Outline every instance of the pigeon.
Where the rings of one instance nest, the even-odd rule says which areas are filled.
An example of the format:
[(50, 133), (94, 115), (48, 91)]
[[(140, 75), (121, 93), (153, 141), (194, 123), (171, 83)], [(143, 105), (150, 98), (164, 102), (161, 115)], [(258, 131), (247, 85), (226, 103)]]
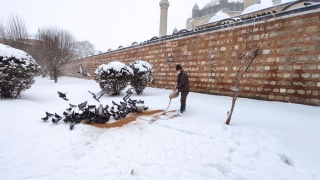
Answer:
[(136, 100), (131, 100), (129, 97), (129, 103), (134, 104), (138, 101)]
[(53, 116), (55, 114), (53, 114), (46, 112), (46, 116), (49, 117)]
[(101, 116), (102, 114), (103, 116), (103, 107), (101, 103), (100, 105), (96, 111), (96, 114)]
[(109, 106), (107, 104), (104, 109), (106, 112), (108, 110)]
[(73, 130), (75, 123), (74, 122), (70, 124), (70, 130)]
[(126, 92), (128, 94), (133, 94), (132, 91), (133, 88), (129, 88)]
[(88, 105), (88, 108), (91, 109), (95, 109), (97, 107), (94, 105)]
[(72, 108), (77, 107), (77, 106), (69, 103), (70, 107)]
[(71, 106), (70, 108), (66, 109), (67, 111), (71, 111), (72, 110)]
[(61, 119), (61, 115), (60, 117), (59, 115), (55, 113), (55, 117), (59, 119)]
[(57, 91), (58, 94), (60, 98), (64, 99), (64, 100), (68, 101), (68, 99), (66, 97), (66, 93), (64, 93)]
[(105, 94), (106, 90), (104, 89), (99, 92), (100, 93), (95, 94), (89, 91), (88, 92), (93, 95), (93, 98), (100, 103), (99, 99)]
[(138, 102), (137, 100), (137, 104), (144, 104), (144, 101), (143, 100), (139, 100)]
[(86, 72), (89, 70), (84, 71), (82, 67), (82, 64), (80, 64), (79, 67), (79, 72), (77, 72), (84, 76), (92, 76), (88, 73)]
[(119, 115), (121, 118), (125, 118), (126, 116), (124, 112), (122, 110), (121, 112), (120, 110)]
[(87, 102), (87, 101), (84, 102), (79, 104), (78, 106), (79, 110), (82, 110), (85, 106), (86, 108)]
[(129, 98), (130, 98), (131, 94), (126, 94), (126, 95), (123, 99), (126, 103)]
[(46, 121), (50, 118), (47, 116), (43, 118), (40, 118), (44, 121)]
[(126, 103), (123, 103), (119, 109), (119, 111), (121, 111), (125, 110), (125, 109), (127, 105)]
[(71, 117), (67, 116), (62, 120), (66, 123), (71, 119), (69, 118)]
[(63, 114), (63, 115), (67, 116), (68, 114), (68, 113), (64, 111)]
[(58, 119), (52, 118), (52, 122), (56, 124), (58, 123), (60, 119)]
[(118, 104), (113, 101), (112, 100), (113, 105), (118, 106), (120, 105)]

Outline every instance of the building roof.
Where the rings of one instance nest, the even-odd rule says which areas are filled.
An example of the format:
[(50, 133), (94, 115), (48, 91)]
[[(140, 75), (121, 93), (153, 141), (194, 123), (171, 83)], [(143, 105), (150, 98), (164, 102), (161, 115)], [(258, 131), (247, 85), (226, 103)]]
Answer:
[[(210, 7), (214, 5), (219, 4), (220, 0), (213, 0), (211, 1), (205, 5), (202, 9), (204, 9)], [(244, 2), (244, 0), (228, 0), (229, 3), (234, 2)]]
[(245, 14), (257, 11), (268, 8), (272, 6), (273, 6), (273, 4), (272, 0), (264, 0), (260, 2), (262, 3), (260, 4), (254, 4), (246, 8), (241, 14), (241, 15), (244, 14)]
[(218, 12), (209, 20), (209, 24), (211, 22), (215, 22), (220, 20), (230, 18), (230, 16), (229, 15), (224, 13), (221, 11)]

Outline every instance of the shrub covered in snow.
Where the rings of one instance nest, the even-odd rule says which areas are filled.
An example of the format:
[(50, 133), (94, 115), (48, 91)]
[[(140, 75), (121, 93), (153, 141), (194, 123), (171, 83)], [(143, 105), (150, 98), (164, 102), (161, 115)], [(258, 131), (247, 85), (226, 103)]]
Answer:
[(126, 87), (128, 83), (131, 79), (133, 75), (133, 70), (128, 66), (120, 62), (116, 61), (112, 62), (108, 63), (110, 64), (103, 64), (99, 66), (98, 67), (95, 72), (95, 79), (99, 84), (101, 89), (106, 89), (106, 93), (108, 94), (115, 95), (119, 95)]
[(152, 66), (148, 63), (144, 61), (138, 60), (129, 65), (129, 67), (133, 69), (134, 74), (131, 80), (131, 85), (135, 90), (137, 94), (142, 94), (145, 88), (150, 80), (152, 72)]
[(34, 78), (37, 74), (40, 67), (30, 55), (25, 52), (21, 50), (16, 49), (6, 45), (0, 44), (0, 98), (18, 98), (21, 94), (21, 92), (31, 87), (34, 82)]

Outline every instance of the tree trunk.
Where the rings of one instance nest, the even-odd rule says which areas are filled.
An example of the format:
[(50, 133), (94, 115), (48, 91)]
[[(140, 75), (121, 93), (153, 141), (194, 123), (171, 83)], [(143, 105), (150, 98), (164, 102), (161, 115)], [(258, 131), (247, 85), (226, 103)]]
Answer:
[(232, 104), (231, 108), (226, 121), (226, 125), (229, 125), (231, 120), (232, 115), (234, 110), (235, 104), (239, 93), (237, 92), (236, 91), (233, 95)]
[(58, 82), (58, 78), (57, 69), (55, 67), (53, 70), (53, 75), (55, 77), (53, 77), (56, 84)]

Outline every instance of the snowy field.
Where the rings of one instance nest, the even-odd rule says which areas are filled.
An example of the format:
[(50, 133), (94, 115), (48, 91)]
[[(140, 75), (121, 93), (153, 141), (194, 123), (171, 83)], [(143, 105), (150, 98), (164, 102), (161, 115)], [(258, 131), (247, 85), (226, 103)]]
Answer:
[[(95, 81), (64, 77), (56, 84), (44, 78), (36, 78), (36, 82), (31, 89), (25, 91), (20, 99), (12, 100), (0, 99), (1, 128), (0, 135), (0, 180), (43, 180), (132, 179), (185, 179), (252, 180), (319, 180), (320, 170), (320, 146), (319, 142), (320, 132), (319, 107), (285, 103), (260, 101), (240, 98), (237, 102), (235, 111), (230, 126), (223, 125), (232, 101), (230, 97), (208, 95), (195, 93), (190, 93), (187, 100), (187, 112), (181, 116), (173, 118), (166, 116), (161, 116), (159, 120), (150, 124), (151, 116), (146, 116), (120, 128), (102, 129), (79, 123), (71, 132), (68, 125), (61, 121), (56, 125), (51, 122), (44, 122), (40, 119), (45, 116), (45, 111), (61, 114), (65, 109), (69, 107), (68, 103), (78, 104), (88, 99), (88, 104), (98, 104), (87, 91), (97, 92), (101, 89)], [(142, 96), (133, 95), (131, 99), (143, 99), (150, 110), (164, 109), (168, 106), (170, 90), (147, 88)], [(112, 105), (111, 101), (119, 102), (124, 95), (117, 97), (103, 96), (100, 100), (102, 104)], [(179, 99), (173, 99), (169, 110), (179, 110)], [(58, 98), (57, 91), (67, 92), (68, 102)]]

